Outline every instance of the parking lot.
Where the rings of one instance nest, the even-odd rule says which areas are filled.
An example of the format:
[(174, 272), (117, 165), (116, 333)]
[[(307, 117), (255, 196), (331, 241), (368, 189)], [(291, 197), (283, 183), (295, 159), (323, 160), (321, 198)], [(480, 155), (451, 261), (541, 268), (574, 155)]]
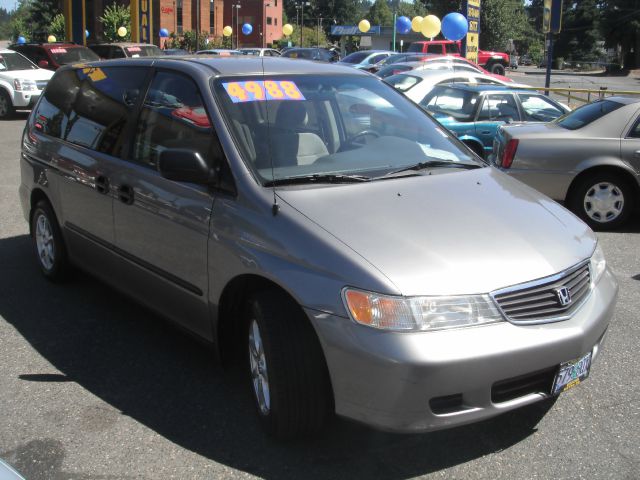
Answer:
[(385, 479), (434, 478), (512, 479), (517, 478), (637, 478), (640, 465), (640, 385), (636, 377), (640, 364), (637, 349), (639, 333), (637, 313), (640, 309), (640, 218), (636, 217), (623, 231), (598, 234), (610, 266), (620, 282), (619, 300), (602, 355), (598, 358), (586, 383), (562, 395), (549, 411), (549, 404), (540, 404), (481, 423), (423, 435), (391, 435), (336, 419), (322, 436), (295, 443), (279, 443), (265, 436), (258, 426), (245, 380), (234, 372), (223, 372), (214, 362), (208, 349), (96, 280), (79, 272), (67, 285), (47, 283), (38, 270), (18, 200), (20, 135), (27, 115), (21, 113), (16, 119), (0, 122), (0, 376), (0, 456), (17, 468), (27, 479), (222, 478), (380, 478)]

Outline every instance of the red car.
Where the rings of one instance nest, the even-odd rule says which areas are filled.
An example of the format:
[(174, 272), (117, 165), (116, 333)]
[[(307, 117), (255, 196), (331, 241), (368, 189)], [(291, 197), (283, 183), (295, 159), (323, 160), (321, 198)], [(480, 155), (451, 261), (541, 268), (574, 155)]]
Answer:
[[(460, 56), (461, 47), (459, 41), (443, 40), (434, 40), (432, 41), (418, 41), (411, 44), (408, 50), (409, 52), (424, 53), (443, 55)], [(500, 75), (504, 75), (506, 69), (510, 64), (510, 59), (508, 54), (500, 52), (478, 50), (478, 64), (482, 66), (491, 73)]]
[(64, 43), (35, 43), (13, 44), (9, 48), (20, 53), (40, 67), (52, 70), (56, 70), (60, 67), (67, 64), (95, 61), (100, 60), (100, 57), (87, 47), (71, 43)]

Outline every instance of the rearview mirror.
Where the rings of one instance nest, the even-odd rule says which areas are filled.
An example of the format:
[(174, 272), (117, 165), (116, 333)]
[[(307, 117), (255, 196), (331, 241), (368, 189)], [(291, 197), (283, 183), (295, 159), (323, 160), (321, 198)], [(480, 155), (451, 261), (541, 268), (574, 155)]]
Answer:
[(215, 176), (215, 172), (210, 166), (208, 162), (196, 151), (188, 149), (165, 149), (160, 154), (158, 164), (158, 170), (162, 177), (179, 182), (188, 182), (200, 184), (207, 184), (212, 182)]

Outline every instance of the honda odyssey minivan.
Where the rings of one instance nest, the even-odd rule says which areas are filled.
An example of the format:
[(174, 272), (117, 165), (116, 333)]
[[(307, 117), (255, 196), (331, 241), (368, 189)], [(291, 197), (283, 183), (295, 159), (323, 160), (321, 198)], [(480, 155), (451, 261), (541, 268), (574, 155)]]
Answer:
[(374, 76), (347, 67), (278, 58), (169, 58), (127, 59), (65, 67), (57, 71), (27, 122), (22, 141), (20, 196), (41, 272), (52, 281), (63, 281), (72, 266), (89, 272), (212, 344), (223, 362), (242, 361), (259, 420), (270, 434), (283, 438), (317, 431), (334, 414), (394, 432), (423, 432), (469, 423), (559, 395), (584, 381), (598, 356), (612, 314), (618, 289), (593, 232), (581, 220), (551, 200), (488, 165), (416, 105)]

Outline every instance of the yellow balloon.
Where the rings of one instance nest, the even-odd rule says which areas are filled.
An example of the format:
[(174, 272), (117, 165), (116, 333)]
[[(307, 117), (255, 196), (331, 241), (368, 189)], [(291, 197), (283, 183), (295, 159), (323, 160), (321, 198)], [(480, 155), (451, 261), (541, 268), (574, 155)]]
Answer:
[(358, 25), (359, 30), (363, 33), (365, 33), (369, 31), (371, 26), (370, 25), (369, 21), (365, 19), (364, 19), (360, 21)]
[(285, 24), (282, 29), (284, 35), (288, 36), (292, 34), (293, 32), (293, 28), (291, 24)]
[(423, 20), (423, 17), (419, 16), (417, 16), (413, 18), (411, 23), (411, 27), (414, 32), (421, 32), (421, 24)]
[(421, 23), (421, 30), (422, 34), (426, 37), (432, 38), (437, 36), (440, 32), (441, 28), (441, 23), (438, 17), (434, 15), (429, 15), (424, 17)]
[(117, 31), (118, 36), (123, 37), (125, 37), (127, 34), (127, 29), (124, 27), (119, 27)]
[(48, 43), (55, 43), (56, 41), (56, 37), (53, 35), (49, 35), (47, 39)]
[(232, 36), (233, 30), (231, 26), (225, 26), (223, 29), (223, 35), (226, 37)]

